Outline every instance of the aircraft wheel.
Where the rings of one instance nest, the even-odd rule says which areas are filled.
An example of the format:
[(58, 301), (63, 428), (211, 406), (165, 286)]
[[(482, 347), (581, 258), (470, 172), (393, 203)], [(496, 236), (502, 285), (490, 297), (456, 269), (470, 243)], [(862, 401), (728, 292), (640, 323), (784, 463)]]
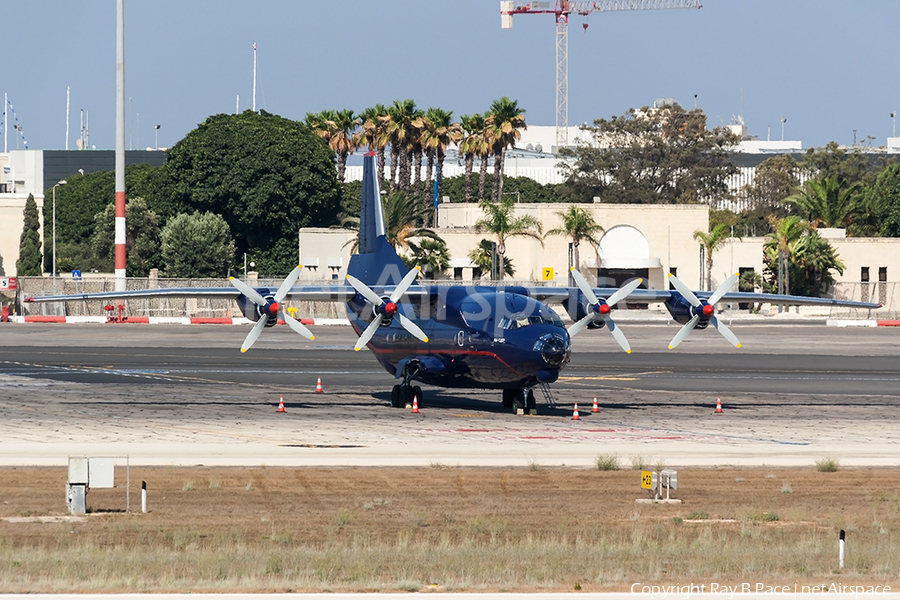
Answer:
[(513, 398), (516, 390), (504, 389), (502, 391), (502, 399), (501, 403), (503, 408), (513, 408)]
[(400, 386), (401, 391), (400, 398), (399, 408), (404, 408), (408, 405), (412, 406), (413, 394), (413, 390), (412, 386), (405, 385), (407, 386)]
[(536, 402), (533, 390), (529, 390), (526, 396), (525, 401), (525, 410), (526, 414), (531, 414), (533, 410), (536, 415)]
[(422, 390), (420, 386), (414, 386), (410, 389), (412, 389), (412, 394), (417, 400), (418, 408), (422, 408), (424, 403), (424, 399)]
[(397, 385), (393, 385), (391, 392), (391, 407), (396, 408), (403, 408), (401, 386)]

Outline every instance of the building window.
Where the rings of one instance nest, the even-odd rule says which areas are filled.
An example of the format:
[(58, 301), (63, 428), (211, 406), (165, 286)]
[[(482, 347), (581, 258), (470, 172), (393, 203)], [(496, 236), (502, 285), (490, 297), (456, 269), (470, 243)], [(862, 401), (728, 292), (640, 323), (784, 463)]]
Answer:
[(461, 267), (454, 267), (454, 279), (457, 280), (462, 280), (463, 278), (463, 268)]
[(861, 296), (860, 298), (862, 302), (869, 302), (869, 298), (870, 292), (868, 284), (869, 282), (869, 267), (861, 267), (861, 273), (860, 277), (861, 283)]
[(887, 267), (879, 267), (878, 280), (880, 282), (887, 282)]
[[(677, 277), (677, 267), (669, 267), (669, 273), (672, 275)], [(666, 278), (669, 280), (669, 284), (668, 289), (673, 291), (674, 287), (669, 278)]]
[(868, 283), (870, 279), (869, 278), (869, 267), (861, 267), (861, 276), (860, 281), (864, 283)]

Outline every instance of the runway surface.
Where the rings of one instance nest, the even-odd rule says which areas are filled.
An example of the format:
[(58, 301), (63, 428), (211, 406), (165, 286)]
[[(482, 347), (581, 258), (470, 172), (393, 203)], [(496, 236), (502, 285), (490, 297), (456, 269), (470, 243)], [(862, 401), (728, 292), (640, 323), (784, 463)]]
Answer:
[[(354, 337), (348, 327), (318, 328), (316, 342), (310, 344), (284, 327), (268, 328), (252, 351), (242, 355), (238, 349), (247, 329), (234, 326), (48, 325), (3, 325), (0, 331), (0, 464), (63, 464), (70, 454), (127, 455), (137, 464), (529, 464), (590, 465), (597, 453), (644, 454), (675, 464), (808, 464), (827, 455), (840, 458), (844, 464), (900, 464), (900, 361), (896, 360), (900, 329), (851, 329), (787, 325), (767, 326), (736, 323), (733, 328), (744, 344), (734, 350), (713, 330), (697, 331), (675, 351), (663, 351), (678, 327), (640, 324), (623, 326), (635, 351), (630, 356), (618, 351), (607, 331), (591, 331), (576, 337), (572, 362), (552, 389), (555, 407), (539, 399), (539, 417), (516, 417), (500, 407), (498, 391), (428, 389), (419, 416), (387, 406), (393, 377), (383, 371), (368, 352), (352, 352)], [(712, 413), (717, 396), (722, 398), (725, 414)], [(274, 412), (279, 396), (284, 396), (287, 413)], [(573, 403), (578, 402), (582, 420), (571, 421)], [(594, 394), (601, 406), (598, 415), (590, 412)], [(313, 393), (320, 376), (326, 393)]]

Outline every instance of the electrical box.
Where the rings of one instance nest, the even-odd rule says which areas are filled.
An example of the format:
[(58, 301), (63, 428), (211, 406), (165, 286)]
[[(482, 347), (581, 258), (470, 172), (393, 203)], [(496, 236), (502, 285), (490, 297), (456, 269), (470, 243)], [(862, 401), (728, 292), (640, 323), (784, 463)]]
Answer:
[(114, 488), (114, 475), (115, 459), (111, 458), (90, 458), (88, 461), (88, 484), (90, 488)]
[(88, 457), (69, 457), (68, 482), (70, 484), (74, 484), (87, 485), (89, 481), (88, 462)]

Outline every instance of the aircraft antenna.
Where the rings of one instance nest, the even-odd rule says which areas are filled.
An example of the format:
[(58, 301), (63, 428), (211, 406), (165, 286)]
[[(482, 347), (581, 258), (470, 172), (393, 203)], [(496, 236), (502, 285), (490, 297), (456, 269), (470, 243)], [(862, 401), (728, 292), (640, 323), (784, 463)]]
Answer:
[(583, 1), (555, 0), (552, 9), (550, 1), (534, 1), (519, 5), (513, 0), (500, 0), (501, 28), (512, 29), (512, 16), (518, 14), (553, 14), (556, 22), (556, 140), (557, 148), (568, 147), (568, 23), (570, 14), (575, 13), (585, 17), (593, 12), (601, 12), (698, 8), (702, 7), (700, 0), (603, 0), (587, 2)]

